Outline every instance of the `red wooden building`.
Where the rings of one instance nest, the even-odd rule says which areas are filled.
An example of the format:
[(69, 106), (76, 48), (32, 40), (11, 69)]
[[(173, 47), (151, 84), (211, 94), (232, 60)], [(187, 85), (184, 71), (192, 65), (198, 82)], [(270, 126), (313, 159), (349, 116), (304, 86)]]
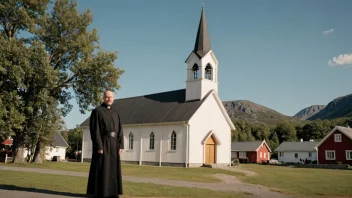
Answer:
[(342, 127), (340, 126), (336, 126), (333, 130), (326, 135), (317, 146), (318, 152), (318, 163), (321, 164), (336, 164), (340, 162), (343, 164), (347, 164), (352, 165), (352, 129), (350, 128)]
[(257, 163), (261, 163), (270, 160), (270, 154), (271, 150), (265, 141), (264, 139), (263, 141), (245, 142), (233, 142), (231, 145), (231, 157), (233, 158), (237, 158), (241, 161), (239, 162)]

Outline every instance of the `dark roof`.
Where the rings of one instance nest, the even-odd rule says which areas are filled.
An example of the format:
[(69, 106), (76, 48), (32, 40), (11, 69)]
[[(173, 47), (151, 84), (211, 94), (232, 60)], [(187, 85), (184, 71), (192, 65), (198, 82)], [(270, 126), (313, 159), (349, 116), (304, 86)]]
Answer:
[(53, 138), (53, 147), (58, 147), (56, 146), (63, 147), (69, 147), (69, 146), (65, 140), (58, 131), (57, 133), (56, 131), (56, 133)]
[(302, 142), (283, 142), (274, 150), (279, 152), (292, 151), (314, 151), (314, 149), (319, 143), (320, 142), (310, 141), (306, 141)]
[[(113, 107), (115, 109), (119, 112), (122, 124), (124, 125), (131, 124), (140, 124), (174, 122), (188, 121), (196, 111), (201, 105), (203, 101), (207, 98), (211, 91), (201, 100), (185, 101), (186, 95), (186, 89), (177, 90), (153, 94), (135, 97), (114, 100)], [(83, 126), (89, 126), (89, 117), (80, 125)]]
[(255, 151), (260, 147), (263, 142), (264, 141), (254, 141), (252, 142), (233, 142), (231, 145), (231, 150), (234, 151)]
[(195, 43), (194, 49), (193, 51), (201, 58), (205, 55), (211, 50), (210, 39), (207, 28), (206, 19), (204, 12), (204, 8), (202, 8), (201, 16), (198, 29), (197, 36)]

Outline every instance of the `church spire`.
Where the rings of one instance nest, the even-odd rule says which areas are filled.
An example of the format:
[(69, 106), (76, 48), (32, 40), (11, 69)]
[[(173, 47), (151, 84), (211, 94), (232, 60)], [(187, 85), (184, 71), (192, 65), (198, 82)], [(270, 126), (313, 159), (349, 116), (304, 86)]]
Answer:
[(200, 58), (204, 57), (211, 49), (210, 40), (207, 28), (206, 20), (204, 12), (204, 7), (202, 7), (201, 17), (200, 20), (198, 28), (197, 37), (195, 43), (194, 50), (193, 50), (199, 57)]

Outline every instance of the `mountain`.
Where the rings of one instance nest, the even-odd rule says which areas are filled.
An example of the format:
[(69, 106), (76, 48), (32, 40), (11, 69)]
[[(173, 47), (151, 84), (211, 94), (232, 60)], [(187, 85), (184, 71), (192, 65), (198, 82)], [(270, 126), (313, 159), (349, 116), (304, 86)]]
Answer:
[(314, 115), (307, 119), (309, 120), (322, 119), (320, 120), (327, 119), (334, 119), (342, 117), (348, 117), (352, 116), (352, 94), (350, 94), (345, 96), (339, 97), (330, 102), (326, 107)]
[(224, 101), (223, 104), (229, 116), (234, 120), (239, 119), (245, 120), (252, 123), (260, 123), (275, 124), (280, 121), (284, 120), (293, 121), (299, 121), (299, 119), (284, 115), (276, 111), (266, 107), (247, 100), (235, 100), (233, 101)]
[(295, 115), (293, 117), (303, 120), (307, 120), (310, 117), (314, 115), (319, 112), (327, 106), (325, 105), (312, 105), (312, 106), (305, 108), (300, 111)]

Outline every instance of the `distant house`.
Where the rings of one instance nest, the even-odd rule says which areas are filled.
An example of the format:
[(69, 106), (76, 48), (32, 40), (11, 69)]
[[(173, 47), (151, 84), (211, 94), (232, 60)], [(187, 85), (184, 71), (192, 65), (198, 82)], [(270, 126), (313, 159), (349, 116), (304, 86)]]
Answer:
[(256, 163), (261, 163), (270, 160), (270, 153), (271, 151), (264, 139), (263, 141), (245, 142), (233, 142), (231, 145), (231, 158), (238, 158), (241, 162)]
[[(66, 158), (66, 150), (69, 146), (65, 140), (58, 131), (57, 131), (53, 137), (52, 144), (48, 146), (45, 146), (46, 151), (45, 152), (45, 159), (48, 160), (52, 160), (54, 156), (57, 156), (62, 160)], [(12, 146), (13, 140), (11, 137), (0, 143), (3, 145)], [(28, 151), (26, 148), (24, 151), (24, 157), (27, 157), (28, 153)]]
[(311, 141), (305, 141), (301, 140), (300, 142), (283, 142), (274, 150), (279, 153), (278, 154), (278, 160), (279, 162), (288, 163), (295, 163), (304, 161), (305, 162), (306, 160), (315, 161), (317, 160), (317, 146), (319, 142)]
[(68, 143), (65, 140), (61, 135), (59, 132), (56, 132), (53, 138), (53, 140), (52, 145), (44, 147), (46, 148), (45, 156), (46, 160), (52, 160), (54, 156), (56, 156), (60, 157), (60, 160), (64, 160), (66, 157), (66, 151), (67, 147), (69, 147)]
[(318, 150), (318, 163), (321, 164), (336, 164), (339, 162), (346, 164), (352, 165), (352, 129), (348, 127), (349, 128), (338, 126), (337, 126), (327, 134), (317, 146)]

